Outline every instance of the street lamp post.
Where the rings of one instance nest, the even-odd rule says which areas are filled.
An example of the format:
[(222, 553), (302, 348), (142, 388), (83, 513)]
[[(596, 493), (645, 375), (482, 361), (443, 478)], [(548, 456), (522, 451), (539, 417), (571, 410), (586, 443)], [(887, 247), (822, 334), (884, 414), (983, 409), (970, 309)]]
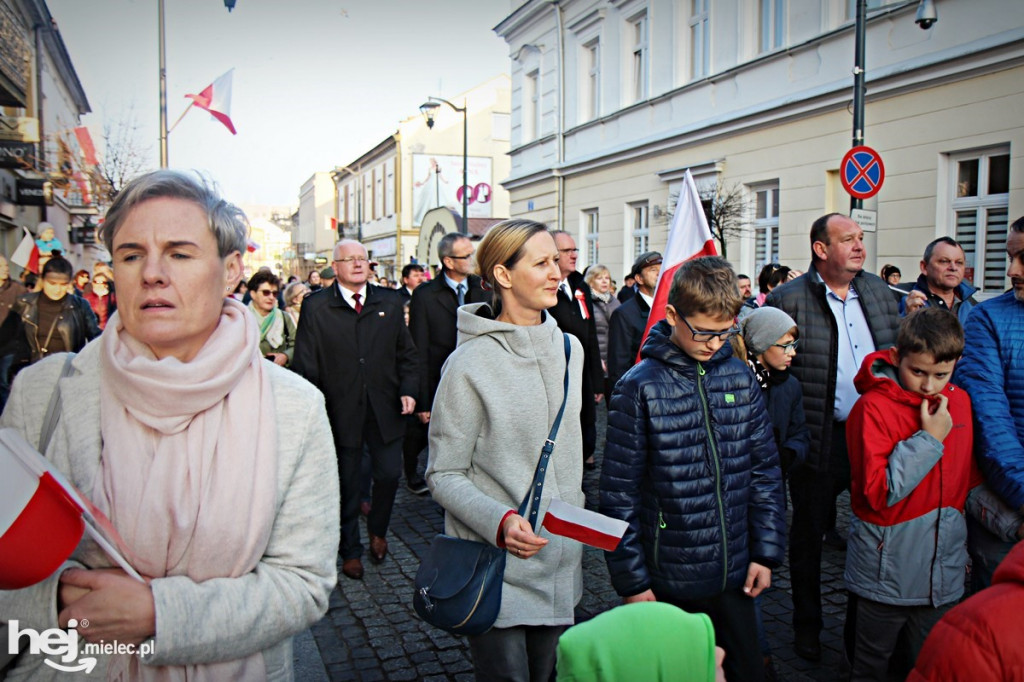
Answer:
[[(852, 147), (864, 146), (865, 109), (865, 92), (866, 12), (867, 0), (856, 0), (855, 39), (855, 63), (853, 68), (854, 80), (853, 124)], [(933, 0), (919, 0), (915, 21), (923, 30), (929, 30), (938, 19)], [(859, 209), (863, 207), (863, 200), (851, 196), (851, 209)]]
[(441, 103), (446, 104), (455, 111), (461, 113), (463, 117), (463, 160), (462, 197), (462, 219), (460, 233), (468, 236), (468, 203), (469, 197), (468, 174), (468, 121), (466, 103), (461, 108), (442, 98), (434, 97), (429, 97), (427, 102), (419, 107), (426, 120), (428, 128), (433, 128), (436, 112)]

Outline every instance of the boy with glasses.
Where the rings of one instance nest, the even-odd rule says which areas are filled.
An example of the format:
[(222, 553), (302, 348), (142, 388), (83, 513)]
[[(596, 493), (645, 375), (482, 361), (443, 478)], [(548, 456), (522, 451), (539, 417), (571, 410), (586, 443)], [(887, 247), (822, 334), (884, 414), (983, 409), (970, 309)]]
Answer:
[(761, 388), (743, 360), (734, 357), (727, 341), (739, 332), (733, 321), (742, 304), (732, 267), (722, 258), (710, 257), (685, 262), (674, 275), (664, 320), (653, 327), (641, 351), (642, 360), (621, 378), (610, 401), (607, 440), (600, 489), (600, 512), (630, 524), (616, 551), (606, 554), (613, 585), (626, 602), (665, 601), (691, 612), (708, 613), (714, 627), (717, 643), (726, 650), (725, 668), (727, 679), (762, 681), (763, 665), (758, 642), (753, 598), (770, 585), (772, 570), (783, 562), (785, 547), (784, 503), (779, 459)]

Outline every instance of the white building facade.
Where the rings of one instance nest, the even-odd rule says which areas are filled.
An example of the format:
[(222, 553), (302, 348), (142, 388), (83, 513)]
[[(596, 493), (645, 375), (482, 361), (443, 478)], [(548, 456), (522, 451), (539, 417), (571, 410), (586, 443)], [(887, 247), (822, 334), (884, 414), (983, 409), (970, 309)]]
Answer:
[[(687, 167), (702, 187), (739, 188), (742, 198), (742, 231), (727, 241), (727, 255), (739, 271), (755, 274), (766, 263), (779, 261), (803, 270), (809, 261), (808, 230), (813, 219), (828, 211), (849, 212), (850, 201), (839, 179), (840, 160), (851, 146), (855, 3), (851, 0), (534, 0), (518, 4), (494, 30), (508, 42), (512, 59), (512, 165), (504, 186), (510, 190), (513, 217), (531, 217), (573, 232), (580, 248), (581, 268), (598, 261), (609, 266), (617, 280), (641, 251), (665, 247), (671, 205)], [(887, 174), (882, 189), (865, 207), (877, 209), (878, 232), (868, 236), (868, 269), (877, 272), (883, 263), (894, 263), (914, 278), (924, 245), (936, 236), (950, 235), (965, 244), (972, 278), (985, 295), (1006, 289), (1004, 248), (1007, 223), (1024, 213), (1024, 120), (1018, 114), (1024, 104), (1024, 4), (1014, 0), (936, 1), (939, 20), (929, 31), (915, 25), (916, 2), (872, 2), (868, 4), (866, 73), (867, 85), (865, 143), (881, 153)]]
[[(346, 237), (362, 239), (372, 259), (379, 262), (378, 274), (393, 279), (398, 276), (404, 265), (415, 261), (424, 215), (436, 207), (447, 207), (462, 214), (463, 115), (443, 103), (434, 113), (433, 127), (428, 127), (425, 117), (418, 113), (400, 122), (394, 132), (358, 157), (335, 169), (333, 176), (337, 185), (337, 214), (340, 228)], [(447, 98), (452, 104), (465, 109), (468, 140), (467, 158), (468, 215), (471, 223), (509, 217), (509, 193), (499, 183), (510, 174), (510, 78), (503, 73), (465, 92)], [(432, 93), (424, 92), (423, 101)]]

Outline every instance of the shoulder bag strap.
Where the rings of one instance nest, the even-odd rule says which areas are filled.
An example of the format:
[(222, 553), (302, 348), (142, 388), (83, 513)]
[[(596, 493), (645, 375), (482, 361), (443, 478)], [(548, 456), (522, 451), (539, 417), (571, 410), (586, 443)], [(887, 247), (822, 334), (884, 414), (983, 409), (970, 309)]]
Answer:
[(554, 447), (556, 438), (566, 405), (569, 386), (569, 368), (571, 352), (571, 347), (568, 334), (563, 333), (566, 366), (563, 384), (563, 399), (546, 441), (542, 448), (540, 456), (531, 486), (518, 509), (518, 515), (524, 516), (527, 508), (530, 508), (528, 521), (531, 527), (536, 529), (536, 523), (542, 491), (542, 487), (548, 463)]
[(61, 409), (61, 397), (59, 380), (69, 376), (73, 373), (72, 362), (76, 354), (74, 353), (68, 353), (57, 383), (53, 389), (46, 413), (43, 422), (38, 448), (39, 453), (45, 453), (60, 415)]

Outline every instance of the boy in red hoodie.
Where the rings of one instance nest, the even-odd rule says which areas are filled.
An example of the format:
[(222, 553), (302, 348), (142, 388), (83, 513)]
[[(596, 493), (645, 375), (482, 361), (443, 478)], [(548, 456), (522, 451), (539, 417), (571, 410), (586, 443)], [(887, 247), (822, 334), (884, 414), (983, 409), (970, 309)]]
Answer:
[(901, 629), (906, 625), (914, 659), (930, 629), (963, 595), (967, 562), (965, 506), (968, 491), (982, 480), (972, 458), (972, 423), (970, 401), (966, 392), (948, 383), (964, 346), (963, 330), (955, 315), (938, 308), (925, 308), (902, 320), (896, 347), (867, 356), (854, 382), (861, 396), (851, 412), (846, 430), (851, 468), (851, 525), (845, 574), (848, 589), (857, 596), (851, 680), (885, 680), (887, 667)]

